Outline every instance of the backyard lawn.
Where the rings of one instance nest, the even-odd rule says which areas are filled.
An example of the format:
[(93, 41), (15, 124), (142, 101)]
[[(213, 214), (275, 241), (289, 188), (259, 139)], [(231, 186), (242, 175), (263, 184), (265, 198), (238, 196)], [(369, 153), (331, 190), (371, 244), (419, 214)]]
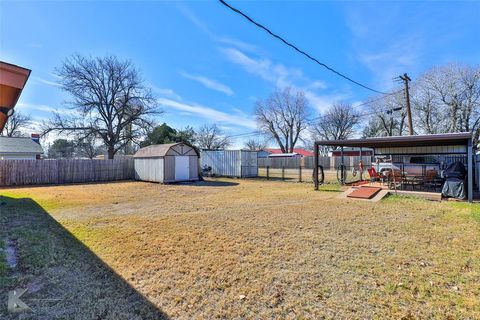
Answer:
[(316, 193), (310, 184), (257, 180), (211, 179), (207, 182), (192, 184), (166, 185), (138, 182), (130, 182), (8, 189), (0, 189), (0, 238), (2, 250), (0, 254), (0, 319), (19, 319), (17, 315), (7, 314), (7, 291), (16, 288), (29, 288), (22, 300), (30, 306), (32, 313), (21, 314), (21, 319), (214, 319), (480, 319), (480, 204), (438, 202), (392, 197), (376, 203), (337, 199), (338, 187), (329, 184)]

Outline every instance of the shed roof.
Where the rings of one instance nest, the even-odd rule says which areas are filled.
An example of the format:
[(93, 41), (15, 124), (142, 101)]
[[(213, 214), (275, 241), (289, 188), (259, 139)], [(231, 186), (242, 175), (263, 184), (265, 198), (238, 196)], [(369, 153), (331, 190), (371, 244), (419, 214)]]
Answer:
[(315, 141), (319, 145), (328, 146), (361, 147), (379, 148), (380, 147), (398, 147), (421, 146), (431, 146), (454, 145), (462, 145), (467, 143), (469, 139), (472, 139), (472, 133), (468, 132), (462, 132), (460, 133), (432, 134), (428, 135), (400, 136), (396, 136), (378, 137), (362, 139), (336, 140), (329, 140)]
[(162, 157), (166, 156), (169, 150), (173, 147), (178, 145), (182, 145), (187, 146), (191, 148), (196, 152), (198, 157), (198, 152), (192, 147), (184, 143), (172, 143), (168, 144), (161, 144), (151, 145), (140, 149), (135, 153), (134, 158), (145, 158)]
[(0, 153), (24, 154), (26, 153), (43, 154), (43, 149), (40, 144), (39, 144), (28, 137), (0, 137)]

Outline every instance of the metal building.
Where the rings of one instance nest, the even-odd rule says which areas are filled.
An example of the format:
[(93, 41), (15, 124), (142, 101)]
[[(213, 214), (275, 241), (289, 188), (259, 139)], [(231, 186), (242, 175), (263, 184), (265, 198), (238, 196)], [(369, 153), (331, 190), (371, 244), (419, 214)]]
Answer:
[(165, 183), (188, 181), (195, 181), (199, 180), (199, 153), (192, 147), (183, 143), (174, 143), (172, 144), (151, 145), (138, 150), (134, 156), (135, 178), (138, 180)]
[(210, 174), (217, 176), (236, 177), (240, 178), (251, 177), (258, 177), (257, 151), (241, 150), (201, 150), (201, 168), (211, 167)]
[[(474, 195), (474, 169), (475, 171), (474, 161), (473, 136), (471, 132), (461, 132), (459, 133), (451, 133), (407, 136), (399, 136), (377, 137), (364, 139), (332, 140), (316, 141), (314, 145), (315, 158), (314, 171), (314, 177), (315, 189), (318, 190), (319, 183), (318, 179), (319, 175), (319, 168), (318, 158), (320, 146), (339, 147), (341, 152), (345, 147), (366, 148), (373, 148), (373, 158), (385, 157), (391, 159), (392, 164), (399, 169), (401, 184), (411, 183), (413, 188), (414, 181), (421, 184), (430, 179), (427, 175), (427, 171), (436, 172), (440, 172), (451, 163), (460, 162), (465, 166), (466, 172), (466, 178), (464, 183), (469, 202), (473, 201)], [(434, 179), (440, 181), (443, 187), (447, 181), (442, 177), (435, 176)], [(480, 183), (477, 182), (478, 191), (480, 191)], [(342, 155), (341, 166), (344, 167)]]

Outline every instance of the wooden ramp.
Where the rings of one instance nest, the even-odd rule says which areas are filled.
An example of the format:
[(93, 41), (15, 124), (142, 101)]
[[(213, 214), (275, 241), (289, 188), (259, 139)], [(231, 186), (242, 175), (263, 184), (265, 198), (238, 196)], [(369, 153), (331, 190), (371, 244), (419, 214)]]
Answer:
[(383, 188), (375, 187), (363, 186), (359, 188), (354, 190), (346, 196), (349, 198), (366, 199), (371, 199), (377, 195), (382, 189)]
[[(386, 196), (389, 192), (390, 191), (379, 187), (368, 187), (364, 186), (362, 187), (352, 187), (341, 193), (338, 197), (338, 198), (347, 200), (366, 201), (373, 202), (377, 202), (379, 201)], [(355, 192), (356, 194), (359, 190), (364, 188), (375, 189), (376, 189), (375, 191), (371, 190), (363, 191), (362, 189), (362, 194), (361, 197), (355, 197), (355, 193), (352, 198), (350, 195)], [(363, 192), (367, 192), (367, 191), (371, 193), (373, 191), (374, 194), (366, 197), (363, 194)]]

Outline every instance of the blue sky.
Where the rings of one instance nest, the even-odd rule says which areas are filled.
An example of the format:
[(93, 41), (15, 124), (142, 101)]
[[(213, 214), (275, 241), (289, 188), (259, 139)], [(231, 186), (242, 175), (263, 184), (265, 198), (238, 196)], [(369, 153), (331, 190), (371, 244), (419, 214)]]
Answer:
[[(59, 67), (64, 58), (74, 53), (95, 56), (113, 54), (132, 61), (141, 70), (146, 83), (153, 88), (165, 113), (159, 120), (180, 129), (188, 125), (197, 127), (205, 123), (218, 123), (228, 135), (249, 132), (255, 129), (253, 114), (255, 100), (267, 97), (276, 87), (291, 86), (305, 91), (313, 114), (321, 112), (334, 102), (358, 103), (371, 96), (371, 93), (332, 74), (293, 51), (215, 1), (187, 2), (140, 1), (136, 2), (116, 1), (45, 2), (0, 1), (0, 59), (32, 69), (31, 77), (18, 104), (18, 109), (33, 116), (37, 122), (49, 117), (53, 109), (66, 110), (63, 102), (68, 98), (55, 83), (54, 68)], [(394, 88), (393, 77), (407, 71), (413, 79), (431, 66), (452, 62), (478, 64), (480, 55), (480, 2), (317, 2), (232, 1), (229, 2), (327, 64), (359, 81), (382, 91)]]

